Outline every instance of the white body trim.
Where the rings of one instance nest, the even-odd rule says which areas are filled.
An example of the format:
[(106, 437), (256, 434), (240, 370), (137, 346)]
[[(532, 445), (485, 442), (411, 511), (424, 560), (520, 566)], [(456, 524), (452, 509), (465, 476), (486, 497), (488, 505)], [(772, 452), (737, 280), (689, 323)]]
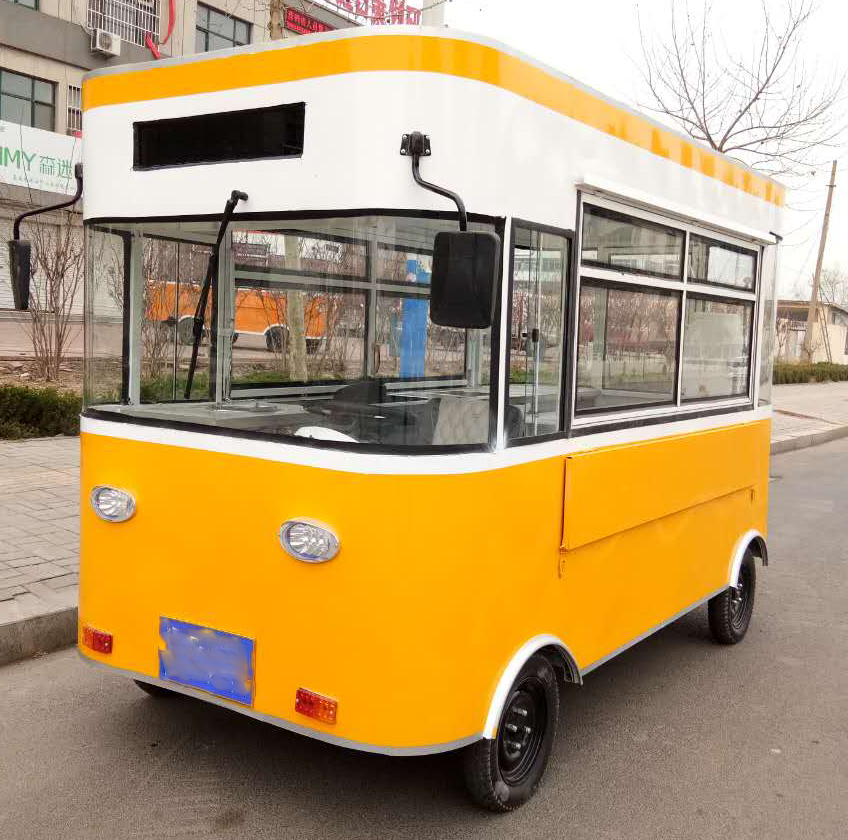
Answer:
[(498, 724), (510, 689), (518, 673), (530, 657), (541, 648), (552, 646), (561, 649), (571, 661), (576, 669), (576, 662), (571, 652), (562, 640), (558, 636), (543, 634), (534, 637), (525, 643), (513, 656), (501, 675), (491, 701), (483, 733), (485, 738), (492, 739), (496, 737)]
[(736, 587), (742, 562), (746, 551), (748, 547), (755, 539), (760, 538), (765, 542), (765, 539), (759, 531), (752, 529), (743, 534), (737, 542), (730, 564), (729, 570), (728, 585), (731, 587)]
[[(398, 475), (405, 474), (435, 475), (466, 474), (495, 470), (612, 445), (634, 443), (759, 421), (771, 417), (771, 406), (766, 406), (752, 410), (596, 433), (489, 452), (478, 452), (437, 455), (417, 455), (361, 453), (280, 442), (154, 426), (135, 424), (126, 414), (122, 423), (82, 416), (81, 433), (256, 458), (265, 460), (360, 474)], [(105, 409), (120, 415), (120, 407)], [(173, 419), (189, 423), (191, 418), (181, 417)]]

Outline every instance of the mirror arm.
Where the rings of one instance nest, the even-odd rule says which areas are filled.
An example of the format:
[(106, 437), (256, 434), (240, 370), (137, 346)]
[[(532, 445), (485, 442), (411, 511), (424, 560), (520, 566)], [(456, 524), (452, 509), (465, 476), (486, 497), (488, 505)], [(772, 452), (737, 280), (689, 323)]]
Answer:
[(13, 240), (20, 240), (20, 227), (21, 223), (25, 218), (44, 213), (62, 209), (72, 206), (81, 198), (83, 190), (83, 169), (81, 163), (76, 163), (74, 169), (74, 173), (76, 180), (76, 191), (73, 197), (69, 200), (58, 204), (26, 211), (15, 218), (13, 224)]
[(400, 155), (412, 157), (412, 172), (415, 182), (421, 187), (451, 200), (456, 204), (459, 215), (459, 224), (461, 232), (467, 231), (467, 214), (464, 202), (459, 195), (449, 190), (426, 181), (421, 177), (419, 167), (421, 156), (430, 156), (431, 150), (429, 136), (416, 131), (409, 134), (403, 134)]

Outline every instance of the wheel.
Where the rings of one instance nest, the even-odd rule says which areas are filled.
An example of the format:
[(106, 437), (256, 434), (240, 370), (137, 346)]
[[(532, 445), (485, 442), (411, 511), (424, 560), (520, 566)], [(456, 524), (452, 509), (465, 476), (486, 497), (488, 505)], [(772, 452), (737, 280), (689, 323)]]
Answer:
[(756, 568), (753, 554), (747, 550), (740, 568), (738, 586), (729, 588), (709, 601), (708, 608), (709, 623), (714, 639), (721, 644), (736, 644), (743, 639), (748, 629), (753, 611), (756, 585)]
[(287, 335), (284, 329), (280, 327), (272, 327), (266, 332), (265, 337), (266, 347), (268, 351), (276, 353), (282, 353), (287, 343)]
[(133, 680), (140, 689), (151, 696), (159, 698), (162, 697), (174, 697), (177, 693), (160, 685), (146, 682), (141, 680)]
[(540, 784), (546, 768), (556, 731), (559, 711), (559, 692), (553, 667), (545, 656), (536, 653), (526, 662), (509, 691), (495, 738), (481, 740), (466, 748), (464, 755), (465, 781), (471, 797), (477, 805), (495, 812), (508, 812), (516, 809), (532, 797)]

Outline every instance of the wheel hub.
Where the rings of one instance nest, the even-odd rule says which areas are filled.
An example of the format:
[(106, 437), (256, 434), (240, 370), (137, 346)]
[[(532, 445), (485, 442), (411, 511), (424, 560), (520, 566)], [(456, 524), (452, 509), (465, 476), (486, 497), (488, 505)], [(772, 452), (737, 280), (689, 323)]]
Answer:
[(546, 709), (544, 693), (541, 685), (535, 685), (531, 680), (527, 680), (515, 689), (509, 699), (503, 716), (498, 738), (499, 763), (501, 774), (506, 782), (511, 785), (516, 785), (525, 777), (536, 760), (543, 738), (546, 721)]

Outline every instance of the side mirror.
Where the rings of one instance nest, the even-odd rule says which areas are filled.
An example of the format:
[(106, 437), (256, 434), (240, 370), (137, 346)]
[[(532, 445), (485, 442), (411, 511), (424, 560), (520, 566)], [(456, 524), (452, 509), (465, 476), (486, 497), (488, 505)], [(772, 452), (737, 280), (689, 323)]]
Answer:
[(28, 241), (16, 239), (8, 241), (9, 253), (10, 279), (12, 288), (14, 308), (18, 310), (27, 310), (29, 305), (31, 266), (31, 246)]
[(492, 232), (456, 232), (440, 232), (435, 235), (431, 281), (430, 320), (435, 324), (448, 327), (485, 329), (493, 325), (501, 238)]

